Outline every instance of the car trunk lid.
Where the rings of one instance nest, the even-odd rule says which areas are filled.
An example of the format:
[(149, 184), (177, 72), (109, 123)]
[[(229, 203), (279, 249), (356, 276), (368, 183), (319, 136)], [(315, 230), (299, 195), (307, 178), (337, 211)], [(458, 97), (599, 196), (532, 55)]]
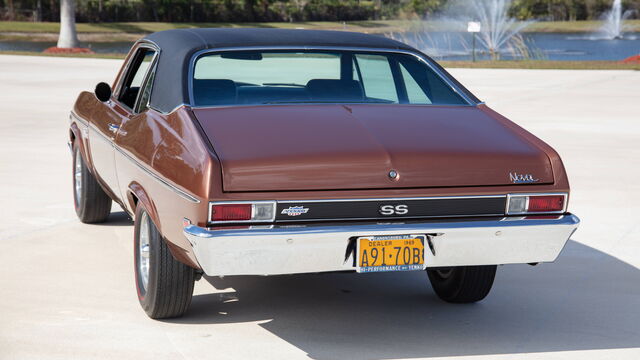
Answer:
[[(471, 106), (359, 105), (333, 105), (282, 105), (206, 108), (193, 109), (221, 161), (224, 191), (275, 191), (443, 187), (502, 185), (531, 180), (538, 184), (554, 182), (549, 157), (540, 149), (477, 107)], [(394, 178), (389, 176), (392, 170), (399, 175)]]

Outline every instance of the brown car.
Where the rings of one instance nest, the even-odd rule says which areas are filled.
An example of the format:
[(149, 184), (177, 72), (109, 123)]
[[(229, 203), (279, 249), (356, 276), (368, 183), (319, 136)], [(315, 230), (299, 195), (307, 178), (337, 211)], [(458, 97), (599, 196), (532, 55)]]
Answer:
[(580, 221), (567, 211), (569, 184), (561, 159), (551, 147), (482, 103), (434, 61), (417, 50), (390, 39), (349, 32), (261, 29), (186, 29), (154, 33), (135, 43), (112, 86), (100, 82), (94, 92), (81, 92), (71, 113), (70, 142), (73, 151), (74, 199), (79, 220), (90, 224), (107, 220), (113, 200), (135, 219), (135, 277), (140, 304), (152, 319), (183, 315), (190, 304), (194, 282), (203, 275), (266, 275), (344, 271), (367, 272), (425, 270), (437, 295), (447, 302), (467, 303), (482, 300), (490, 291), (498, 264), (553, 262)]

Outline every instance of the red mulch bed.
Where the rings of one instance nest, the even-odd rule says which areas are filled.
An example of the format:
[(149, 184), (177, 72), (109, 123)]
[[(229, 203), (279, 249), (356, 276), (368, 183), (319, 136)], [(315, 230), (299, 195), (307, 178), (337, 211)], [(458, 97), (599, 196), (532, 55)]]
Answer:
[(632, 56), (621, 61), (622, 63), (639, 64), (640, 64), (640, 55), (634, 55), (636, 56)]
[(91, 49), (87, 48), (65, 48), (51, 47), (44, 50), (43, 53), (58, 54), (82, 54), (80, 53), (89, 54), (94, 54), (94, 53)]

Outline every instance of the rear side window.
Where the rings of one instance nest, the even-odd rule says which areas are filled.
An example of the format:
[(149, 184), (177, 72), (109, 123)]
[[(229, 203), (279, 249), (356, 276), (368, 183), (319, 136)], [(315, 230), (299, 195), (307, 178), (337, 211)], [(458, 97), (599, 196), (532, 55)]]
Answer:
[(361, 82), (366, 97), (385, 100), (395, 103), (399, 103), (398, 94), (395, 85), (391, 66), (388, 57), (383, 55), (360, 54), (356, 54), (354, 59), (357, 72), (356, 71), (357, 79)]
[(407, 96), (410, 103), (415, 104), (432, 104), (431, 100), (421, 88), (415, 79), (409, 73), (404, 66), (400, 66), (401, 70), (402, 78), (407, 91)]
[(408, 54), (342, 51), (234, 51), (208, 54), (198, 58), (193, 69), (192, 90), (193, 103), (197, 106), (213, 106), (275, 104), (335, 103), (416, 104), (427, 105), (469, 105), (466, 101), (426, 64), (414, 56)]

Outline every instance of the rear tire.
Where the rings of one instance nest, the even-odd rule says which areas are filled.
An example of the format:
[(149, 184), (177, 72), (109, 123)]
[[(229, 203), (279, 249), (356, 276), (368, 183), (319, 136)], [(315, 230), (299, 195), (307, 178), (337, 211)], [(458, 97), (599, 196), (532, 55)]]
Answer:
[(489, 265), (487, 266), (470, 266), (454, 267), (442, 269), (427, 270), (428, 276), (434, 290), (440, 299), (452, 303), (473, 303), (484, 299), (489, 293), (492, 287), (495, 277), (497, 265)]
[(134, 228), (134, 262), (136, 286), (140, 304), (149, 317), (153, 319), (169, 318), (182, 316), (187, 310), (191, 302), (196, 274), (194, 269), (176, 260), (171, 253), (165, 241), (142, 204), (137, 204)]
[(75, 143), (73, 149), (73, 165), (72, 170), (74, 190), (74, 205), (76, 213), (80, 221), (84, 223), (97, 223), (104, 222), (108, 217), (111, 211), (112, 200), (104, 191), (88, 168), (81, 154), (79, 146)]

